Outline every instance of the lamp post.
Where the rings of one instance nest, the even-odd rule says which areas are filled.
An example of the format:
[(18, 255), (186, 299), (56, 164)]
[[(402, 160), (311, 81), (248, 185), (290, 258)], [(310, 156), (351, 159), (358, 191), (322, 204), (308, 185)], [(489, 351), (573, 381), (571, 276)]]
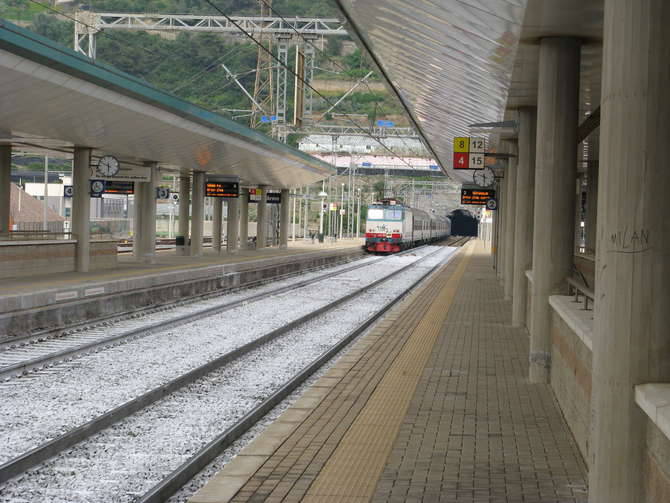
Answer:
[(324, 205), (325, 199), (328, 195), (327, 194), (324, 190), (323, 191), (324, 187), (322, 184), (322, 190), (318, 195), (321, 199), (320, 215), (319, 224), (319, 228), (320, 238), (321, 240), (321, 235), (323, 235), (323, 225), (324, 209)]
[(343, 216), (342, 212), (344, 209), (344, 191), (345, 183), (341, 183), (341, 205), (339, 213), (340, 213), (339, 238), (340, 239), (342, 239), (343, 235), (343, 228), (344, 214)]
[(357, 188), (357, 201), (356, 222), (356, 238), (359, 238), (360, 230), (360, 223), (361, 201), (361, 188)]

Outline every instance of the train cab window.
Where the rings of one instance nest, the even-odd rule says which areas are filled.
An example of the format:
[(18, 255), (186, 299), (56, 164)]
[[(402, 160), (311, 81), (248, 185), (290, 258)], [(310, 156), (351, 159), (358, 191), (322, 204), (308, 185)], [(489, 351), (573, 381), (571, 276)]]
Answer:
[(402, 220), (403, 213), (401, 209), (387, 209), (383, 211), (385, 212), (384, 217), (387, 220), (398, 220), (396, 221)]
[(383, 220), (384, 218), (384, 210), (380, 208), (369, 208), (367, 214), (367, 219), (370, 220)]

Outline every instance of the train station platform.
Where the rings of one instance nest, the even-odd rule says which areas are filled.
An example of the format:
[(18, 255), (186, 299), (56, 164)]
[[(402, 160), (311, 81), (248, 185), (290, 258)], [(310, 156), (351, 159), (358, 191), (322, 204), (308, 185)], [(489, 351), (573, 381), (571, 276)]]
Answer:
[(0, 339), (35, 331), (43, 328), (52, 328), (169, 302), (222, 289), (244, 286), (317, 267), (325, 266), (353, 259), (364, 254), (362, 239), (345, 239), (321, 244), (302, 240), (289, 243), (287, 249), (273, 248), (242, 250), (234, 254), (219, 254), (207, 248), (201, 257), (178, 256), (172, 251), (156, 254), (155, 263), (149, 264), (136, 261), (131, 255), (120, 256), (117, 267), (89, 272), (75, 272), (44, 274), (0, 280)]
[(259, 502), (499, 502), (587, 502), (586, 468), (548, 384), (528, 383), (528, 337), (525, 331), (511, 326), (511, 303), (506, 300), (492, 268), (492, 259), (481, 240), (468, 243), (452, 261), (434, 274), (423, 286), (403, 300), (275, 421), (190, 499), (190, 503)]

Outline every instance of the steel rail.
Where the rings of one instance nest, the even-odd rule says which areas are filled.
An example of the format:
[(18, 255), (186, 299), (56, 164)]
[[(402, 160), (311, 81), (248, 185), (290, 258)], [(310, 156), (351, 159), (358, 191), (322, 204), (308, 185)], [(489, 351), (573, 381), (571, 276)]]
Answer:
[[(234, 424), (206, 445), (159, 483), (152, 488), (139, 499), (136, 503), (157, 503), (164, 502), (196, 475), (236, 440), (248, 431), (264, 416), (285, 399), (297, 388), (357, 337), (363, 333), (389, 310), (404, 298), (445, 263), (441, 262), (431, 268), (408, 287), (404, 293), (386, 303), (381, 309), (372, 315), (358, 327), (352, 331), (340, 341), (327, 350), (305, 367), (295, 376), (287, 382), (278, 390)], [(402, 269), (415, 265), (432, 254), (427, 256)]]
[[(167, 320), (161, 320), (108, 337), (104, 337), (91, 342), (57, 351), (35, 358), (6, 366), (0, 368), (0, 381), (24, 375), (31, 371), (42, 369), (50, 365), (70, 360), (76, 357), (92, 353), (98, 350), (114, 346), (156, 333), (165, 329), (165, 324), (169, 323), (172, 328), (238, 307), (247, 303), (259, 301), (271, 296), (294, 290), (342, 274), (377, 263), (385, 258), (381, 258), (374, 261), (356, 265), (283, 287), (217, 306), (208, 307), (194, 313), (186, 313)], [(50, 338), (40, 342), (48, 343), (72, 335), (82, 335), (81, 331), (76, 331), (58, 338)], [(162, 309), (146, 314), (154, 314), (167, 309)], [(24, 348), (30, 344), (26, 344), (15, 349)], [(11, 349), (2, 352), (6, 355)], [(91, 327), (98, 328), (99, 323)], [(175, 306), (175, 308), (183, 307), (184, 305)], [(130, 317), (120, 321), (127, 321)], [(199, 299), (203, 301), (207, 299)]]
[[(187, 305), (245, 290), (254, 288), (272, 282), (279, 281), (303, 274), (339, 266), (352, 261), (345, 258), (332, 264), (315, 266), (299, 271), (291, 272), (265, 279), (260, 279), (235, 287), (212, 291), (156, 306), (150, 306), (113, 314), (54, 329), (37, 331), (25, 336), (14, 337), (0, 341), (0, 353), (35, 343), (48, 341), (71, 335), (76, 331), (80, 332), (98, 327), (112, 319), (114, 323), (126, 320), (135, 316), (144, 316), (167, 310), (174, 309)], [(185, 284), (189, 281), (184, 281), (164, 285), (169, 286), (175, 284)], [(269, 266), (258, 269), (260, 271), (273, 268), (275, 266)], [(136, 291), (146, 291), (148, 288), (141, 288)], [(287, 262), (288, 266), (297, 262)], [(233, 274), (247, 271), (234, 271)], [(117, 294), (108, 294), (107, 298)]]
[(357, 290), (335, 300), (297, 319), (192, 370), (125, 403), (99, 416), (0, 465), (0, 484), (42, 462), (73, 446), (100, 431), (146, 407), (151, 404), (250, 352), (255, 349), (306, 323), (373, 288), (432, 256), (441, 250), (437, 250)]

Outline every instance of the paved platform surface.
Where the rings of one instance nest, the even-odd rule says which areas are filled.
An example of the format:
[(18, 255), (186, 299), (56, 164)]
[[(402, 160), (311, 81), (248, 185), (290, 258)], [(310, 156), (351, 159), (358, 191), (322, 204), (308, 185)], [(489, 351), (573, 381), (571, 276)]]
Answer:
[(152, 264), (139, 263), (131, 254), (119, 255), (118, 267), (111, 269), (105, 269), (83, 273), (74, 272), (47, 274), (4, 279), (0, 280), (0, 296), (23, 294), (48, 289), (81, 284), (121, 280), (141, 276), (230, 264), (246, 262), (263, 259), (276, 258), (302, 254), (315, 253), (351, 248), (361, 248), (363, 239), (346, 239), (338, 241), (320, 244), (302, 240), (294, 242), (290, 241), (287, 249), (272, 247), (256, 250), (241, 250), (236, 254), (216, 253), (211, 249), (206, 249), (201, 257), (177, 256), (174, 250), (162, 251), (156, 254), (156, 262)]
[(325, 375), (191, 499), (192, 503), (253, 502), (490, 502), (578, 503), (587, 502), (585, 466), (548, 386), (527, 383), (528, 338), (524, 331), (511, 327), (511, 309), (491, 267), (491, 259), (480, 242), (471, 242), (421, 289), (410, 295), (367, 335), (359, 340)]

